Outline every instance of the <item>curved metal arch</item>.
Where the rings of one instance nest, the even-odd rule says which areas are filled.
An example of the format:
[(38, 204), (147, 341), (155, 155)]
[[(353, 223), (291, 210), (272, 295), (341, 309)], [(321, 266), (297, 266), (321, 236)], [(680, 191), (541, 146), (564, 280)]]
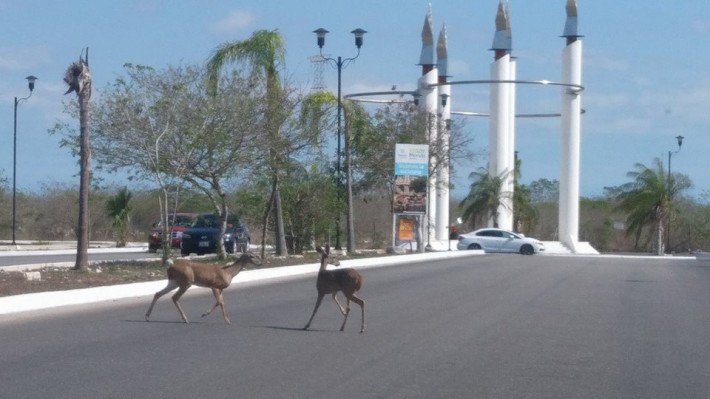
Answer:
[[(441, 86), (446, 86), (476, 84), (520, 84), (568, 87), (568, 94), (578, 94), (586, 88), (581, 85), (544, 80), (464, 80), (430, 84), (426, 86), (430, 88)], [(403, 96), (408, 95), (415, 97), (419, 93), (416, 90), (412, 91), (381, 91), (354, 93), (345, 95), (344, 98), (359, 102), (382, 104), (405, 103), (408, 101), (399, 99), (385, 100), (358, 98), (368, 96), (397, 95)], [(527, 113), (523, 114), (516, 114), (515, 118), (539, 118), (560, 117), (562, 113)], [(481, 117), (490, 117), (489, 113), (462, 111), (451, 111), (452, 115), (472, 116)], [(581, 114), (586, 113), (586, 110), (582, 109)]]

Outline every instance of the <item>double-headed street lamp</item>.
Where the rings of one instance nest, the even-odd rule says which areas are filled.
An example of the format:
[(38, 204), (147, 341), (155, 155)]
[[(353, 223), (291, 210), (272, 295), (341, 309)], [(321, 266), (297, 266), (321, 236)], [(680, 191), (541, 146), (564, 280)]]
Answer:
[[(357, 54), (353, 57), (344, 59), (338, 55), (337, 59), (324, 56), (322, 51), (325, 41), (325, 35), (330, 32), (322, 27), (312, 32), (317, 34), (317, 43), (320, 52), (320, 56), (326, 61), (333, 63), (337, 69), (337, 176), (338, 180), (337, 185), (337, 189), (338, 203), (341, 204), (341, 190), (340, 188), (342, 180), (341, 171), (341, 139), (342, 125), (341, 121), (342, 105), (341, 83), (342, 81), (342, 69), (352, 61), (359, 57), (364, 35), (366, 31), (360, 28), (356, 29), (351, 32), (355, 37), (355, 44), (357, 48)], [(354, 234), (352, 208), (352, 193), (350, 163), (349, 136), (347, 130), (345, 133), (345, 152), (347, 168), (347, 183), (348, 199), (347, 204), (348, 210), (347, 225), (348, 235), (347, 250), (350, 252), (354, 250)], [(340, 213), (338, 213), (338, 217), (336, 221), (336, 236), (335, 249), (341, 250), (340, 237)]]
[(31, 75), (26, 77), (30, 94), (26, 97), (18, 99), (16, 96), (14, 99), (14, 110), (13, 145), (13, 186), (12, 209), (12, 245), (16, 245), (16, 164), (17, 142), (17, 110), (20, 103), (29, 99), (32, 95), (35, 83), (37, 77)]
[(671, 251), (670, 247), (671, 225), (671, 209), (672, 205), (671, 168), (671, 159), (673, 154), (676, 154), (680, 151), (684, 137), (680, 135), (676, 137), (678, 145), (678, 150), (674, 151), (668, 151), (668, 177), (667, 175), (668, 183), (668, 192), (669, 202), (668, 219), (666, 239), (666, 250), (669, 254)]

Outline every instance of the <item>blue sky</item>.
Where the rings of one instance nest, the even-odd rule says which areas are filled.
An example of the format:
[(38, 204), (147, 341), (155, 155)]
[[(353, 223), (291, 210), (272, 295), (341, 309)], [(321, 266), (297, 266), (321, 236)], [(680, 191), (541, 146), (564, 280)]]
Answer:
[[(12, 178), (13, 97), (27, 96), (27, 74), (39, 77), (33, 96), (18, 110), (17, 188), (35, 191), (58, 182), (78, 185), (76, 160), (46, 132), (62, 115), (65, 86), (61, 78), (67, 65), (78, 58), (82, 48), (89, 46), (95, 96), (121, 73), (124, 62), (161, 67), (168, 65), (203, 63), (220, 42), (245, 39), (256, 29), (279, 29), (285, 38), (287, 50), (287, 77), (306, 88), (315, 77), (309, 57), (318, 53), (313, 30), (320, 27), (330, 30), (323, 53), (346, 57), (356, 54), (350, 31), (358, 27), (368, 30), (360, 57), (343, 72), (343, 93), (389, 90), (393, 84), (402, 90), (414, 89), (419, 73), (420, 32), (428, 6), (432, 5), (435, 36), (447, 24), (451, 80), (488, 79), (497, 0), (372, 0), (228, 1), (108, 0), (78, 1), (0, 0), (0, 105), (0, 154), (0, 175)], [(668, 150), (677, 150), (675, 135), (686, 136), (681, 152), (673, 156), (672, 170), (688, 174), (694, 183), (693, 195), (710, 193), (710, 175), (707, 171), (710, 147), (710, 4), (705, 0), (685, 0), (676, 2), (629, 0), (578, 0), (580, 31), (584, 36), (584, 80), (581, 163), (581, 193), (587, 196), (601, 195), (604, 187), (628, 182), (626, 174), (638, 161), (650, 165), (655, 156), (667, 161)], [(514, 54), (518, 59), (518, 78), (559, 80), (565, 0), (510, 0)], [(524, 119), (517, 122), (517, 148), (523, 161), (523, 183), (542, 178), (557, 179), (559, 174), (559, 119)], [(517, 107), (519, 112), (558, 112), (560, 104), (558, 88), (520, 87)], [(452, 101), (454, 111), (487, 111), (488, 91), (485, 86), (454, 86)], [(468, 118), (465, 125), (475, 136), (474, 150), (487, 148), (488, 120)], [(456, 194), (460, 196), (468, 186), (467, 173), (486, 163), (483, 157), (473, 164), (457, 165)], [(326, 66), (322, 76), (329, 87), (335, 90), (336, 71)]]

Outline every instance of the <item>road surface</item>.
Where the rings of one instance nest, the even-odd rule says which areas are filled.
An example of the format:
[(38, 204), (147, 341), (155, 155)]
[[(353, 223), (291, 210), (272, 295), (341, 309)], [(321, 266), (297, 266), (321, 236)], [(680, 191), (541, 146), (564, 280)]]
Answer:
[(710, 398), (710, 264), (691, 260), (495, 255), (484, 255), (425, 264), (421, 263), (361, 271), (366, 281), (360, 295), (366, 302), (367, 332), (359, 334), (359, 309), (354, 307), (345, 332), (338, 332), (341, 318), (332, 301), (324, 301), (309, 331), (302, 331), (316, 299), (315, 278), (295, 279), (267, 284), (252, 283), (231, 288), (224, 295), (233, 325), (224, 324), (218, 312), (203, 320), (198, 317), (214, 303), (209, 290), (191, 289), (181, 302), (192, 323), (184, 325), (167, 295), (158, 302), (149, 323), (142, 319), (151, 298), (145, 297), (114, 302), (0, 316), (0, 376), (3, 398), (236, 398)]

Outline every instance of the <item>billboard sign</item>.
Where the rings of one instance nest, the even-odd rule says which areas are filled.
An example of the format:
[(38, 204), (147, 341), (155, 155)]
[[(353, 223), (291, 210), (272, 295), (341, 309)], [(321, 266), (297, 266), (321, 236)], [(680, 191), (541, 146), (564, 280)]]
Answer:
[(395, 153), (395, 180), (394, 213), (426, 213), (426, 200), (428, 171), (429, 149), (429, 145), (405, 144), (396, 144)]

